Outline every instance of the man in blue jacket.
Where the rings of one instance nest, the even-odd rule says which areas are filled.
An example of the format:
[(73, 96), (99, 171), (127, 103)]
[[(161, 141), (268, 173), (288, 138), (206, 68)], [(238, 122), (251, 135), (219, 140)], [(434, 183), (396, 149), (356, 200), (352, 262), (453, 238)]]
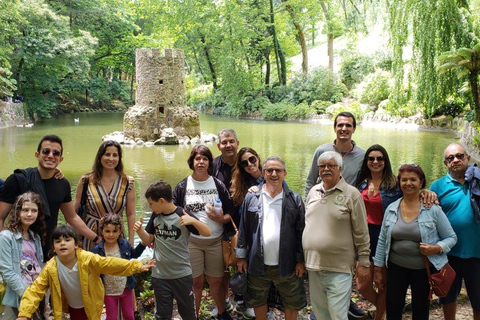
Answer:
[(266, 320), (267, 310), (267, 300), (270, 286), (273, 283), (279, 292), (285, 306), (285, 320), (296, 320), (298, 311), (306, 306), (306, 295), (303, 280), (305, 268), (302, 245), (302, 236), (305, 225), (305, 208), (300, 196), (282, 184), (287, 174), (285, 163), (279, 156), (270, 156), (263, 162), (263, 172), (265, 179), (257, 192), (248, 193), (245, 198), (243, 207), (236, 251), (236, 255), (239, 260), (237, 266), (239, 272), (247, 272), (248, 282), (248, 295), (247, 306), (254, 308), (256, 319), (261, 320)]

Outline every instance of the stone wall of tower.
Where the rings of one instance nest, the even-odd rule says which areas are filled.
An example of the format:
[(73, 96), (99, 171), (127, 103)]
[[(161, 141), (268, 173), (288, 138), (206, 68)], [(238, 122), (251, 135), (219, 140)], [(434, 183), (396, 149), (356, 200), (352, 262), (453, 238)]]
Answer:
[(185, 63), (183, 50), (171, 49), (164, 49), (163, 54), (157, 49), (143, 49), (136, 50), (136, 94), (135, 105), (126, 112), (124, 118), (124, 135), (131, 138), (140, 138), (144, 140), (156, 140), (161, 134), (163, 128), (172, 127), (177, 134), (192, 137), (200, 134), (200, 125), (198, 115), (195, 111), (190, 110), (186, 105)]
[(154, 106), (166, 110), (171, 107), (180, 106), (185, 106), (186, 102), (185, 65), (184, 54), (183, 50), (169, 49), (165, 49), (163, 56), (158, 49), (138, 49), (136, 52), (136, 79), (137, 83), (136, 94), (136, 105), (141, 106)]

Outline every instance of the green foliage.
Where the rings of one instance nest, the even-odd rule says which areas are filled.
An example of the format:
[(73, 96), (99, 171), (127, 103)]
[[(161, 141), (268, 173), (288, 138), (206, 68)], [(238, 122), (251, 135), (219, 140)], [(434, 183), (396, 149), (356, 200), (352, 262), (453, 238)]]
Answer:
[(264, 109), (261, 110), (263, 116), (265, 120), (273, 120), (282, 121), (287, 119), (288, 114), (288, 110), (293, 107), (293, 105), (288, 103), (283, 102), (279, 102), (279, 103), (267, 105)]
[(449, 97), (448, 99), (437, 108), (435, 110), (432, 116), (447, 115), (452, 116), (453, 118), (458, 116), (463, 113), (466, 104), (464, 100), (462, 98), (458, 97)]
[(316, 114), (325, 114), (326, 110), (332, 103), (329, 101), (316, 100), (312, 102), (311, 107), (315, 110)]
[[(339, 81), (337, 76), (327, 68), (319, 67), (306, 74), (297, 74), (288, 86), (288, 88), (279, 88), (275, 90), (274, 98), (274, 102), (279, 101), (287, 101), (294, 104), (299, 104), (306, 101), (309, 104), (316, 100), (330, 101), (334, 103), (340, 101), (347, 90), (344, 84)], [(279, 94), (283, 92), (283, 96)]]
[(249, 95), (244, 98), (243, 102), (244, 106), (244, 110), (248, 113), (250, 113), (254, 114), (270, 106), (271, 104), (270, 100), (266, 97), (265, 96), (257, 97)]
[(372, 106), (377, 106), (381, 101), (385, 100), (389, 97), (391, 90), (390, 82), (391, 80), (389, 72), (381, 70), (377, 70), (377, 71), (365, 77), (364, 81), (360, 84), (356, 90), (357, 94), (360, 98), (360, 102), (368, 104)]
[(303, 102), (297, 105), (291, 106), (290, 106), (287, 111), (287, 115), (288, 119), (305, 119), (310, 115), (315, 113), (315, 109), (309, 106), (307, 102)]
[(366, 112), (370, 111), (368, 110), (363, 108), (358, 101), (355, 101), (349, 105), (345, 105), (342, 103), (338, 103), (327, 107), (325, 113), (333, 117), (334, 116), (339, 113), (345, 111), (351, 112), (356, 118), (359, 122), (361, 118)]
[(129, 101), (129, 94), (127, 85), (122, 81), (118, 80), (114, 80), (109, 82), (102, 77), (98, 77), (90, 80), (87, 88), (89, 96), (93, 101), (96, 106), (101, 107), (105, 107), (111, 104), (112, 100), (117, 99), (123, 101)]
[(350, 89), (356, 84), (360, 83), (366, 75), (374, 72), (375, 68), (374, 63), (372, 57), (365, 55), (361, 55), (357, 53), (355, 54), (351, 54), (343, 58), (340, 73), (341, 81), (345, 84), (348, 89)]

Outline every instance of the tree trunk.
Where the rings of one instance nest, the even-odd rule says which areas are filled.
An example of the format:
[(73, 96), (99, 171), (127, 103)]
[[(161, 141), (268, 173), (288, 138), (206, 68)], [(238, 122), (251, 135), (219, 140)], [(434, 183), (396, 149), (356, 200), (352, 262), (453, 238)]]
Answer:
[(327, 5), (324, 1), (319, 2), (321, 3), (322, 11), (324, 12), (325, 22), (327, 25), (327, 29), (328, 47), (329, 67), (330, 70), (333, 71), (334, 56), (333, 55), (333, 46), (334, 36), (330, 31), (328, 27), (331, 21), (330, 22), (331, 19)]
[(270, 6), (270, 34), (272, 35), (273, 39), (276, 63), (279, 82), (280, 83), (282, 83), (282, 79), (280, 63), (280, 52), (278, 40), (276, 35), (275, 24), (274, 12), (273, 5), (273, 0), (269, 0)]
[(475, 116), (477, 124), (480, 124), (480, 100), (478, 88), (478, 71), (471, 71), (469, 75), (469, 79), (473, 101), (473, 103), (475, 111)]
[(328, 34), (328, 49), (329, 65), (329, 69), (332, 71), (334, 71), (334, 55), (333, 51), (334, 35), (332, 34)]
[[(291, 17), (292, 21), (293, 24), (297, 32), (298, 38), (302, 53), (302, 72), (304, 73), (308, 73), (308, 50), (303, 30), (301, 26), (297, 21), (295, 12), (291, 6), (287, 4), (286, 9), (289, 13)], [(282, 0), (282, 2), (286, 2), (288, 0)]]
[(214, 66), (206, 43), (205, 36), (203, 35), (202, 34), (200, 38), (203, 46), (203, 48), (204, 52), (211, 75), (212, 78), (213, 88), (216, 89), (218, 88), (217, 82), (217, 78)]

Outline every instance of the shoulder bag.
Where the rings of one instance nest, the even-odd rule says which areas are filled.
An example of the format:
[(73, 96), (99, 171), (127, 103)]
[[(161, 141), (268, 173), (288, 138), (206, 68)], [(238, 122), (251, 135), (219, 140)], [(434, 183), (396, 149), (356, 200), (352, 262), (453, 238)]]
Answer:
[(222, 249), (223, 257), (225, 268), (227, 268), (230, 266), (236, 267), (237, 262), (237, 258), (235, 256), (235, 248), (237, 244), (237, 241), (238, 229), (230, 215), (230, 219), (232, 224), (235, 231), (234, 235), (230, 235), (224, 234), (224, 236), (222, 242)]
[(432, 296), (432, 290), (436, 296), (441, 297), (445, 297), (448, 293), (453, 282), (455, 278), (456, 274), (452, 267), (447, 262), (437, 273), (431, 274), (430, 271), (430, 266), (428, 260), (428, 258), (424, 256), (424, 259), (427, 273), (430, 287), (429, 300), (431, 300)]
[(89, 178), (88, 176), (84, 176), (83, 181), (83, 186), (81, 198), (80, 203), (80, 207), (78, 208), (77, 213), (81, 218), (84, 222), (85, 220), (88, 209), (87, 208), (86, 201), (87, 195), (86, 195), (88, 187), (89, 182)]

